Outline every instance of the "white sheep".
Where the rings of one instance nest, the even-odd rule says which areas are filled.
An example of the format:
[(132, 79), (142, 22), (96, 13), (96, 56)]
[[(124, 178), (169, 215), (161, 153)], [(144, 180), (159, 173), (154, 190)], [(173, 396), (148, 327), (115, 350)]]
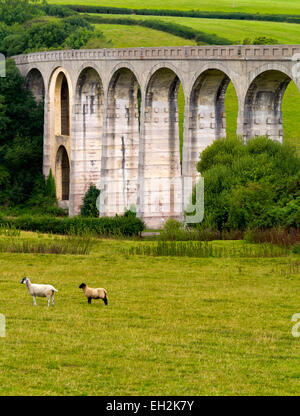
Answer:
[(47, 297), (48, 301), (48, 308), (50, 305), (50, 296), (52, 300), (52, 304), (54, 307), (54, 293), (59, 291), (52, 286), (53, 285), (36, 284), (32, 284), (29, 278), (25, 277), (24, 277), (20, 283), (22, 284), (26, 284), (29, 293), (33, 298), (33, 303), (35, 307), (37, 305), (36, 300), (36, 296), (41, 297)]

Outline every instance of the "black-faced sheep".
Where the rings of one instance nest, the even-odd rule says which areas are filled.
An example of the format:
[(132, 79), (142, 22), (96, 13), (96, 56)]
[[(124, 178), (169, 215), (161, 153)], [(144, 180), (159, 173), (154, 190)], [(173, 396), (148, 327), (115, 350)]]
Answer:
[(81, 289), (83, 289), (83, 291), (88, 300), (88, 303), (91, 304), (91, 300), (94, 299), (101, 299), (103, 300), (105, 305), (109, 304), (108, 303), (107, 298), (107, 293), (106, 289), (102, 288), (92, 288), (88, 287), (85, 283), (81, 283), (79, 287)]

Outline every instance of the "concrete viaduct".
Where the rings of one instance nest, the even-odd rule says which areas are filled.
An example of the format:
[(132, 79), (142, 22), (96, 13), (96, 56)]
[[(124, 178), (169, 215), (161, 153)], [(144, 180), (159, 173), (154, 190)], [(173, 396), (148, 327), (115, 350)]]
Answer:
[[(182, 218), (185, 196), (190, 194), (190, 187), (197, 179), (196, 163), (202, 150), (216, 139), (225, 136), (226, 122), (224, 107), (225, 94), (229, 81), (233, 83), (238, 99), (237, 134), (247, 139), (254, 136), (267, 135), (272, 139), (282, 141), (283, 133), (281, 106), (285, 89), (292, 79), (300, 90), (300, 45), (235, 46), (200, 46), (85, 50), (66, 50), (35, 53), (13, 57), (19, 69), (27, 79), (27, 85), (38, 101), (44, 100), (45, 109), (43, 173), (47, 176), (51, 168), (55, 177), (58, 199), (61, 205), (69, 208), (69, 215), (78, 214), (85, 193), (91, 183), (96, 184), (101, 190), (100, 214), (112, 216), (134, 205), (138, 216), (144, 219), (148, 226), (158, 227), (167, 218)], [(180, 153), (177, 94), (181, 83), (185, 98), (184, 125), (182, 159)]]

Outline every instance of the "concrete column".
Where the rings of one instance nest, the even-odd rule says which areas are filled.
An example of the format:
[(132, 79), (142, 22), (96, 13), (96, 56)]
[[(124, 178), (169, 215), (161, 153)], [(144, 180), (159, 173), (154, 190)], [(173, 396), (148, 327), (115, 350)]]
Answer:
[(152, 77), (147, 87), (145, 105), (144, 132), (144, 154), (143, 177), (143, 218), (150, 227), (160, 227), (167, 218), (179, 218), (181, 214), (181, 201), (182, 185), (180, 159), (180, 152), (177, 97), (180, 83), (178, 78), (174, 72), (168, 69), (164, 68), (158, 70)]
[(72, 184), (72, 212), (74, 216), (79, 213), (83, 198), (91, 183), (100, 189), (102, 144), (104, 95), (102, 83), (98, 74), (93, 68), (86, 68), (80, 75), (76, 87), (74, 104), (72, 110), (73, 129), (72, 133), (71, 148)]
[(184, 166), (185, 174), (192, 177), (197, 177), (196, 165), (199, 160), (201, 152), (215, 140), (226, 136), (226, 127), (225, 108), (224, 104), (226, 91), (230, 81), (226, 74), (219, 70), (207, 70), (198, 77), (192, 89), (188, 105), (188, 128), (186, 148), (184, 154)]
[(124, 210), (137, 205), (138, 195), (138, 176), (139, 154), (139, 136), (140, 100), (138, 97), (139, 86), (135, 76), (128, 68), (122, 68), (115, 73), (109, 85), (107, 100), (106, 125), (105, 163), (103, 172), (105, 184), (105, 198), (101, 200), (105, 207), (103, 207), (103, 214), (111, 216), (118, 214), (123, 214)]
[[(44, 107), (44, 130), (43, 151), (43, 174), (47, 177), (49, 174), (51, 166), (51, 149), (50, 128), (50, 97), (49, 88), (45, 88)], [(54, 176), (54, 172), (52, 172), (53, 174)]]

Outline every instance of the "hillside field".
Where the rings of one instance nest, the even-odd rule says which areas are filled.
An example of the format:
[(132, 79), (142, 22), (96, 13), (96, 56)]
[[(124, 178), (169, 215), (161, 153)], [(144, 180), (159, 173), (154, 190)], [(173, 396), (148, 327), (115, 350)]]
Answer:
[[(89, 255), (17, 254), (1, 253), (0, 312), (6, 316), (7, 329), (5, 338), (0, 338), (0, 395), (252, 395), (297, 395), (299, 391), (299, 371), (296, 365), (299, 355), (299, 339), (292, 336), (292, 315), (299, 312), (298, 292), (300, 271), (288, 273), (290, 261), (295, 262), (294, 256), (277, 258), (193, 258), (130, 256), (123, 251), (142, 242), (113, 240), (99, 240)], [(23, 276), (29, 276), (33, 283), (51, 283), (59, 290), (55, 295), (55, 307), (48, 308), (46, 298), (37, 298), (37, 307), (33, 306), (32, 298), (20, 281)], [(78, 286), (83, 281), (93, 287), (105, 287), (108, 291), (108, 307), (101, 301), (93, 301), (90, 306)], [(20, 238), (40, 240), (44, 236), (23, 232)], [(246, 243), (226, 241), (213, 244), (231, 246)]]
[[(183, 17), (157, 16), (131, 15), (124, 17), (130, 17), (130, 19), (145, 20), (159, 20), (167, 22), (177, 23), (209, 34), (214, 34), (227, 39), (234, 43), (243, 43), (244, 38), (254, 39), (259, 36), (264, 36), (273, 39), (280, 44), (298, 44), (300, 41), (300, 24), (276, 22), (254, 21), (223, 19), (207, 19)], [(123, 15), (118, 15), (96, 14), (92, 14), (92, 16), (101, 16), (106, 17), (108, 16), (112, 19), (116, 19), (125, 16)], [(162, 44), (161, 44), (161, 46), (167, 46)]]
[(166, 0), (162, 2), (158, 0), (145, 1), (137, 0), (59, 0), (49, 0), (49, 3), (60, 4), (71, 4), (92, 5), (116, 7), (143, 9), (158, 9), (181, 10), (221, 11), (228, 12), (236, 11), (237, 12), (264, 13), (289, 14), (300, 14), (300, 4), (298, 0), (252, 0), (216, 0), (212, 2), (208, 0)]

